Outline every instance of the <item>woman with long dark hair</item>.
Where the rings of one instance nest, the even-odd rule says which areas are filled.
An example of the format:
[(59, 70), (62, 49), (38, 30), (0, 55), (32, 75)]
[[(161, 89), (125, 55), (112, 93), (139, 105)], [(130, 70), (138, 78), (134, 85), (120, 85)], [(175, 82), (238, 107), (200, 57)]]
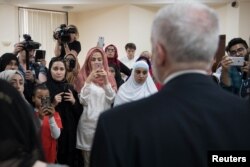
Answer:
[(80, 116), (83, 109), (79, 101), (77, 93), (73, 88), (73, 86), (68, 83), (66, 79), (66, 66), (64, 61), (59, 57), (55, 57), (50, 60), (49, 66), (48, 79), (46, 84), (50, 92), (52, 103), (54, 104), (56, 112), (59, 112), (62, 122), (62, 126), (63, 126), (60, 137), (59, 136), (58, 142), (57, 159), (58, 163), (66, 164), (73, 167), (81, 166), (81, 159), (80, 151), (75, 148), (76, 142), (76, 131), (78, 120)]

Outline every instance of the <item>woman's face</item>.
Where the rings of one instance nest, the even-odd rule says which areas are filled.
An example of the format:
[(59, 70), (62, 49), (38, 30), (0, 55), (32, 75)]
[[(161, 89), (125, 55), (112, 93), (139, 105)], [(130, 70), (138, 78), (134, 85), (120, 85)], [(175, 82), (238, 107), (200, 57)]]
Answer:
[(101, 53), (100, 52), (96, 52), (94, 53), (93, 54), (91, 58), (90, 57), (91, 65), (91, 69), (93, 70), (97, 70), (95, 69), (101, 68), (99, 69), (103, 68), (103, 58)]
[(138, 84), (142, 84), (146, 81), (148, 74), (148, 70), (143, 68), (136, 68), (134, 72), (134, 76), (135, 80)]
[(106, 51), (107, 57), (110, 58), (114, 58), (115, 54), (115, 47), (111, 46), (109, 46)]
[(15, 60), (11, 60), (7, 66), (6, 65), (5, 70), (17, 70), (18, 68), (17, 61)]
[(10, 84), (16, 88), (21, 94), (23, 94), (24, 88), (24, 83), (23, 79), (20, 74), (14, 74), (11, 79), (10, 82)]
[(51, 75), (54, 80), (58, 81), (62, 81), (65, 77), (66, 71), (64, 63), (60, 61), (57, 61), (53, 63), (51, 69)]

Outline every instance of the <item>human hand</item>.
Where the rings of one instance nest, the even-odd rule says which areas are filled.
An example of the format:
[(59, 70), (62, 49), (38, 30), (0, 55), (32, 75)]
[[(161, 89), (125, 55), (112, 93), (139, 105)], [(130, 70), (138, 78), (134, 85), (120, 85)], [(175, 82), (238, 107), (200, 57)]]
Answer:
[(44, 59), (40, 59), (37, 61), (39, 61), (41, 65), (46, 66), (46, 60)]
[(241, 67), (242, 72), (246, 72), (248, 75), (250, 68), (250, 64), (247, 60), (246, 62), (245, 60), (244, 65), (245, 66)]
[(230, 67), (230, 64), (234, 63), (233, 62), (231, 58), (227, 55), (225, 55), (224, 57), (223, 55), (221, 62), (223, 72), (224, 71), (228, 71)]
[(14, 49), (13, 54), (17, 55), (19, 52), (23, 50), (24, 45), (21, 43), (17, 43), (14, 45)]
[(107, 72), (103, 69), (99, 69), (101, 70), (97, 70), (97, 75), (98, 75), (104, 79), (104, 83), (107, 84), (108, 82)]
[(35, 78), (31, 70), (27, 70), (25, 73), (25, 80), (30, 80), (28, 81), (34, 82), (35, 80)]
[(71, 90), (69, 88), (67, 93), (66, 91), (64, 94), (64, 101), (68, 101), (72, 103), (74, 105), (76, 100), (75, 99), (73, 94)]
[(44, 116), (45, 116), (45, 115), (50, 117), (51, 118), (54, 114), (55, 110), (53, 106), (48, 106), (50, 107), (42, 107), (42, 112)]
[(62, 92), (56, 95), (55, 96), (54, 98), (53, 105), (56, 106), (60, 103), (62, 102), (62, 96), (64, 92)]

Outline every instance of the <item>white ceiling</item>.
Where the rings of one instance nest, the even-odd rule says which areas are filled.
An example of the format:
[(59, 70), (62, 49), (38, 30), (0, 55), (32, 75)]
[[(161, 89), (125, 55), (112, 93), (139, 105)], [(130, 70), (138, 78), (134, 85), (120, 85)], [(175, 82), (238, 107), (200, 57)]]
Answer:
[[(18, 6), (23, 7), (35, 8), (52, 10), (61, 11), (77, 12), (81, 11), (85, 11), (103, 8), (117, 5), (121, 5), (130, 4), (147, 6), (158, 7), (168, 4), (182, 2), (199, 2), (206, 3), (213, 6), (217, 6), (224, 5), (228, 3), (230, 3), (234, 0), (0, 0), (0, 4), (5, 4)], [(71, 6), (74, 8), (69, 10), (63, 8), (63, 6)], [(240, 1), (250, 1), (248, 0), (237, 0)]]

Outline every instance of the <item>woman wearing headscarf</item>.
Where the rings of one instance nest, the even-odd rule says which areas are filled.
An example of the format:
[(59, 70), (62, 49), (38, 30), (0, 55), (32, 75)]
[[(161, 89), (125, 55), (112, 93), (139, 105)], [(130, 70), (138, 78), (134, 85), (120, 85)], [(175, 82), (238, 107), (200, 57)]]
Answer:
[(148, 64), (144, 61), (136, 61), (133, 67), (132, 73), (128, 80), (120, 87), (115, 98), (114, 105), (115, 106), (134, 101), (147, 97), (157, 92), (157, 89), (149, 73), (149, 68)]
[(121, 73), (125, 74), (128, 78), (131, 74), (131, 70), (124, 64), (120, 61), (118, 59), (118, 51), (115, 45), (111, 44), (109, 45), (105, 48), (105, 52), (108, 59), (108, 63), (111, 64), (113, 64), (118, 70), (117, 76), (115, 78), (117, 85), (118, 89), (119, 88), (121, 84), (120, 85), (122, 78)]
[(83, 66), (83, 72), (84, 84), (79, 95), (80, 101), (83, 105), (84, 109), (78, 124), (77, 135), (77, 143), (76, 147), (82, 150), (84, 159), (84, 163), (85, 167), (89, 167), (89, 158), (93, 139), (98, 118), (101, 113), (110, 108), (113, 102), (115, 97), (116, 87), (115, 81), (112, 75), (108, 71), (108, 63), (105, 54), (101, 48), (95, 47), (88, 51), (87, 56), (85, 62)]
[(20, 71), (16, 70), (5, 70), (0, 73), (0, 79), (6, 80), (8, 82), (14, 87), (17, 89), (17, 90), (25, 100), (28, 103), (25, 98), (23, 93), (24, 91), (24, 80), (23, 76)]
[(77, 92), (73, 88), (73, 86), (68, 83), (66, 79), (66, 66), (64, 60), (59, 57), (55, 57), (50, 60), (49, 66), (48, 79), (46, 85), (50, 91), (51, 99), (56, 111), (59, 112), (61, 118), (63, 129), (61, 130), (61, 134), (58, 140), (57, 161), (59, 163), (66, 164), (73, 167), (81, 166), (81, 159), (80, 151), (75, 148), (76, 142), (76, 130), (78, 121), (82, 111), (82, 106), (79, 102)]
[(0, 130), (2, 135), (0, 137), (0, 166), (29, 167), (34, 165), (37, 160), (44, 160), (44, 158), (39, 140), (38, 124), (35, 123), (34, 115), (32, 115), (31, 109), (16, 90), (8, 83), (4, 80), (0, 80), (0, 104), (1, 108), (0, 125)]
[(17, 70), (19, 65), (18, 59), (17, 59), (16, 55), (15, 55), (12, 53), (7, 53), (3, 54), (0, 58), (0, 72), (4, 71), (5, 70)]

